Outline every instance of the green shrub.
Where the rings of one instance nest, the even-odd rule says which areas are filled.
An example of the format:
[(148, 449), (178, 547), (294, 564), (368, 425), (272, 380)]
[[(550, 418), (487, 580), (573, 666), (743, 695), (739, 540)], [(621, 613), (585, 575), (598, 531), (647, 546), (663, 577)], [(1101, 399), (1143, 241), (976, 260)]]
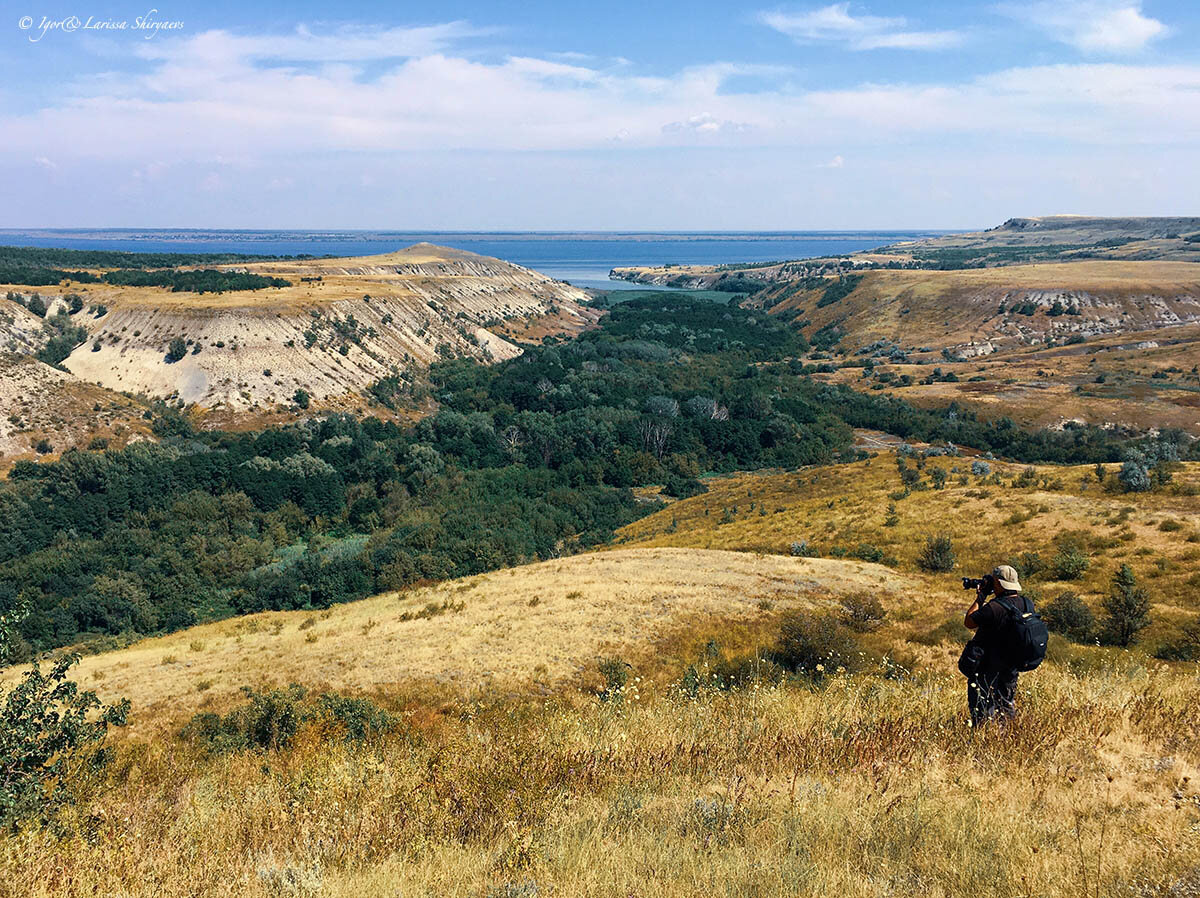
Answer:
[(604, 688), (600, 694), (601, 701), (607, 702), (612, 701), (619, 702), (623, 699), (624, 690), (628, 682), (629, 663), (617, 657), (610, 657), (599, 660), (598, 669), (605, 682)]
[(871, 544), (865, 543), (860, 543), (847, 553), (854, 558), (869, 562), (878, 563), (883, 562), (885, 558), (885, 553), (877, 547)]
[(176, 336), (169, 342), (165, 360), (170, 363), (176, 362), (183, 358), (187, 352), (187, 343), (183, 337)]
[(222, 754), (246, 750), (270, 751), (288, 748), (303, 726), (316, 725), (342, 732), (347, 741), (362, 741), (389, 731), (393, 725), (392, 717), (368, 699), (347, 697), (334, 693), (309, 694), (304, 687), (292, 683), (288, 688), (261, 692), (245, 686), (242, 690), (249, 700), (223, 717), (213, 713), (196, 714), (180, 735), (211, 754)]
[(1041, 609), (1041, 616), (1049, 629), (1078, 642), (1090, 641), (1095, 635), (1095, 617), (1087, 604), (1073, 592), (1065, 591)]
[(1200, 619), (1191, 620), (1181, 628), (1181, 634), (1179, 638), (1171, 642), (1159, 646), (1154, 653), (1155, 657), (1161, 660), (1174, 661), (1200, 661)]
[(1009, 564), (1017, 570), (1019, 577), (1023, 580), (1031, 579), (1039, 573), (1045, 570), (1046, 566), (1039, 553), (1027, 551), (1009, 560)]
[(777, 641), (769, 656), (772, 661), (790, 671), (807, 674), (818, 679), (841, 668), (853, 670), (861, 666), (862, 655), (852, 634), (834, 617), (827, 613), (793, 612), (782, 620)]
[[(103, 746), (109, 726), (125, 726), (129, 705), (128, 699), (105, 707), (93, 691), (81, 691), (76, 683), (66, 678), (68, 670), (80, 659), (76, 653), (57, 658), (45, 674), (36, 662), (10, 691), (0, 691), (0, 826), (13, 830), (28, 822), (46, 823), (59, 808), (75, 799), (74, 787), (89, 774), (94, 774), (111, 760), (111, 752)], [(23, 613), (0, 616), (0, 657), (8, 657), (16, 640), (15, 625)]]
[(1090, 559), (1077, 547), (1073, 545), (1061, 547), (1051, 564), (1056, 579), (1069, 581), (1079, 579), (1090, 566)]
[(936, 573), (947, 572), (953, 570), (957, 562), (951, 539), (946, 533), (941, 535), (927, 537), (926, 542), (917, 560), (918, 566), (923, 570)]

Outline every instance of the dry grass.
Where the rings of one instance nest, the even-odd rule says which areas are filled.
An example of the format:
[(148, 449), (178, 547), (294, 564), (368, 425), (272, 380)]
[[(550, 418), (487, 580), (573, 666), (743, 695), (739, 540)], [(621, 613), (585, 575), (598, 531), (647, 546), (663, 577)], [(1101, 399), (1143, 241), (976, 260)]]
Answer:
[(457, 700), (432, 709), (426, 699), (398, 699), (406, 724), (374, 745), (349, 747), (311, 734), (289, 751), (205, 760), (170, 738), (124, 749), (112, 791), (80, 808), (65, 836), (36, 831), (0, 842), (0, 896), (384, 896), (701, 896), (1188, 895), (1200, 868), (1200, 799), (1195, 786), (1200, 736), (1192, 710), (1200, 694), (1196, 676), (1126, 664), (1100, 668), (1082, 677), (1052, 666), (1024, 679), (1021, 717), (1010, 727), (974, 733), (965, 727), (960, 680), (937, 674), (901, 681), (862, 676), (835, 679), (821, 690), (798, 686), (681, 698), (663, 684), (636, 680), (619, 704), (573, 693), (549, 701)]
[[(1119, 559), (1132, 561), (1151, 587), (1157, 615), (1195, 607), (1190, 592), (1165, 587), (1186, 572), (1147, 573), (1157, 556), (1186, 566), (1195, 500), (1159, 494), (1129, 500), (1079, 486), (1083, 469), (1043, 469), (1064, 478), (1063, 490), (969, 486), (917, 493), (897, 502), (898, 524), (882, 527), (896, 468), (887, 455), (854, 466), (712, 479), (710, 494), (677, 503), (622, 533), (640, 545), (513, 569), (315, 612), (271, 614), (213, 624), (82, 661), (83, 684), (135, 699), (133, 725), (117, 737), (117, 760), (102, 791), (88, 791), (58, 827), (0, 839), (0, 898), (94, 896), (473, 896), (494, 898), (854, 896), (1188, 896), (1200, 889), (1200, 733), (1198, 668), (1149, 662), (1144, 653), (1055, 643), (1049, 662), (1020, 680), (1018, 719), (1011, 724), (971, 731), (953, 645), (919, 639), (965, 603), (952, 577), (912, 573), (909, 543), (932, 525), (951, 531), (968, 571), (1069, 528), (1134, 535), (1098, 554), (1082, 585), (1093, 591)], [(912, 672), (876, 663), (862, 673), (689, 696), (678, 688), (683, 672), (713, 637), (729, 657), (767, 644), (780, 613), (867, 589), (880, 594), (888, 616), (861, 643), (874, 657), (887, 652)], [(190, 713), (230, 707), (236, 686), (291, 681), (372, 696), (401, 722), (395, 731), (368, 743), (346, 744), (337, 733), (309, 727), (284, 751), (209, 757), (176, 735)], [(897, 555), (900, 572), (863, 562), (775, 555), (803, 537), (824, 545), (870, 538)], [(607, 702), (597, 698), (596, 659), (612, 654), (630, 662), (628, 685)], [(998, 524), (1015, 507), (1037, 511), (1023, 524)], [(1191, 464), (1179, 479), (1191, 483), (1200, 468)], [(1008, 479), (1020, 469), (992, 463)]]
[[(1049, 598), (1068, 588), (1097, 603), (1119, 563), (1129, 563), (1150, 593), (1159, 623), (1144, 636), (1148, 646), (1171, 630), (1169, 623), (1200, 610), (1195, 591), (1200, 565), (1200, 509), (1191, 493), (1200, 482), (1200, 463), (1184, 463), (1170, 490), (1144, 494), (1109, 493), (1094, 482), (1094, 466), (1035, 466), (1039, 484), (1012, 486), (1028, 466), (991, 461), (999, 486), (970, 475), (971, 458), (929, 458), (924, 475), (937, 466), (949, 472), (945, 489), (910, 493), (909, 497), (892, 501), (888, 495), (901, 488), (893, 453), (886, 452), (862, 462), (783, 473), (750, 473), (707, 479), (708, 493), (675, 503), (620, 530), (616, 541), (619, 546), (675, 546), (785, 554), (793, 542), (806, 541), (826, 555), (837, 546), (849, 550), (866, 543), (896, 559), (904, 583), (919, 599), (913, 602), (914, 619), (921, 627), (963, 605), (956, 581), (959, 575), (975, 576), (1023, 552), (1038, 552), (1048, 565), (1056, 554), (1055, 539), (1071, 534), (1087, 542), (1091, 565), (1079, 581), (1057, 581), (1047, 572), (1027, 582)], [(931, 577), (918, 571), (915, 560), (927, 536), (942, 532), (952, 536), (959, 568), (950, 574)], [(894, 501), (898, 522), (886, 527), (889, 503)], [(1163, 521), (1176, 522), (1178, 529), (1160, 530)], [(958, 483), (965, 472), (969, 483)]]
[(764, 617), (761, 601), (778, 611), (829, 601), (833, 595), (862, 588), (879, 589), (889, 573), (883, 567), (859, 562), (666, 549), (634, 549), (571, 557), (336, 606), (324, 612), (265, 613), (196, 627), (160, 638), (143, 640), (127, 649), (83, 658), (76, 677), (105, 698), (128, 697), (134, 702), (134, 729), (150, 731), (172, 717), (227, 704), (244, 684), (285, 684), (296, 681), (342, 690), (377, 690), (419, 678), (463, 690), (519, 687), (534, 681), (546, 686), (578, 677), (599, 655), (624, 653), (668, 636), (679, 626), (715, 616), (726, 622)]

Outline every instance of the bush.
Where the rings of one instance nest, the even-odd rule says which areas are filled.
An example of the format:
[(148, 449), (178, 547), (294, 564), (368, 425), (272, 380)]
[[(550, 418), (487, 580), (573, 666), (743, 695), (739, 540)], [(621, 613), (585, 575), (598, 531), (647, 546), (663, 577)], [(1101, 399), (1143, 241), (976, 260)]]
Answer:
[(183, 358), (187, 353), (187, 344), (183, 337), (178, 336), (173, 338), (169, 343), (166, 355), (166, 361), (170, 363), (176, 362)]
[(663, 489), (665, 495), (683, 499), (708, 492), (708, 488), (699, 479), (692, 477), (685, 477), (677, 475), (671, 475), (667, 479)]
[(1161, 645), (1155, 652), (1155, 657), (1161, 660), (1176, 661), (1200, 661), (1200, 618), (1189, 622), (1182, 627), (1181, 636), (1175, 641)]
[[(111, 760), (111, 753), (102, 746), (109, 726), (124, 726), (129, 708), (128, 699), (105, 707), (93, 691), (80, 691), (76, 683), (67, 679), (67, 672), (80, 659), (76, 653), (56, 659), (47, 674), (35, 663), (11, 690), (0, 694), (0, 825), (14, 830), (27, 821), (47, 822), (54, 812), (74, 798), (73, 787), (84, 777), (99, 770)], [(15, 627), (19, 614), (0, 617), (0, 657), (8, 657), (16, 640)]]
[(808, 612), (793, 612), (783, 619), (775, 646), (770, 655), (770, 659), (785, 669), (819, 678), (840, 668), (852, 670), (860, 666), (862, 657), (855, 639), (833, 615)]
[(309, 407), (311, 398), (309, 393), (305, 390), (301, 388), (296, 390), (293, 396), (294, 403), (301, 409), (306, 409)]
[(1077, 546), (1069, 545), (1061, 548), (1052, 562), (1053, 571), (1056, 579), (1069, 581), (1079, 579), (1090, 566), (1090, 560)]
[(612, 701), (618, 702), (622, 699), (624, 690), (628, 682), (628, 673), (630, 666), (627, 662), (617, 657), (610, 657), (599, 660), (598, 669), (605, 682), (604, 688), (600, 694), (600, 700), (605, 702)]
[(872, 593), (862, 592), (847, 595), (841, 600), (842, 612), (842, 622), (847, 626), (862, 633), (878, 628), (883, 622), (886, 616), (886, 612), (878, 598)]
[(976, 460), (972, 462), (971, 469), (972, 474), (976, 476), (985, 477), (991, 475), (991, 466), (988, 462), (980, 460)]
[(181, 733), (182, 738), (198, 745), (210, 754), (222, 754), (246, 750), (269, 751), (288, 748), (303, 726), (314, 725), (341, 732), (347, 741), (362, 741), (386, 732), (393, 727), (392, 717), (368, 699), (347, 697), (334, 693), (321, 693), (312, 697), (302, 686), (294, 684), (284, 689), (261, 692), (243, 686), (248, 702), (223, 717), (211, 712), (194, 716)]
[(1120, 646), (1128, 646), (1136, 642), (1139, 632), (1150, 625), (1150, 603), (1143, 589), (1138, 586), (1135, 575), (1129, 565), (1123, 564), (1113, 578), (1110, 593), (1103, 603), (1107, 616), (1101, 629), (1101, 640), (1108, 644)]
[(791, 555), (797, 557), (813, 557), (817, 555), (816, 549), (809, 544), (807, 540), (799, 540), (791, 543), (790, 550)]
[(927, 537), (926, 542), (917, 560), (918, 566), (924, 571), (939, 573), (953, 570), (957, 562), (950, 537), (944, 533), (939, 535)]
[(884, 552), (876, 546), (866, 543), (861, 543), (856, 546), (848, 553), (851, 557), (865, 561), (875, 563), (884, 562), (885, 558)]
[(1095, 618), (1089, 606), (1075, 593), (1066, 590), (1041, 610), (1041, 616), (1049, 629), (1078, 642), (1090, 641), (1095, 636)]
[(1118, 479), (1126, 491), (1140, 492), (1150, 490), (1152, 486), (1151, 476), (1146, 466), (1138, 461), (1130, 460), (1124, 462), (1118, 475)]
[(1023, 580), (1030, 579), (1044, 570), (1046, 566), (1039, 553), (1026, 551), (1014, 558), (1009, 560), (1009, 564), (1017, 570), (1019, 577)]

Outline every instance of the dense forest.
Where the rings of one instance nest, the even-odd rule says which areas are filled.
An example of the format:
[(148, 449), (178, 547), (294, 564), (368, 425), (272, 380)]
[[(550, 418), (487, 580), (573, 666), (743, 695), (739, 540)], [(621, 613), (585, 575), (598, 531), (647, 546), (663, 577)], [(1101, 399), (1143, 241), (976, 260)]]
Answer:
[(25, 621), (17, 655), (74, 642), (129, 637), (257, 610), (320, 607), (421, 581), (460, 576), (567, 553), (608, 540), (615, 529), (658, 506), (635, 498), (631, 487), (655, 483), (677, 497), (703, 492), (703, 473), (770, 467), (790, 468), (852, 457), (852, 426), (874, 427), (921, 440), (971, 445), (1020, 460), (1118, 461), (1134, 440), (1093, 428), (1026, 433), (1009, 421), (981, 422), (959, 407), (921, 411), (895, 399), (819, 383), (796, 357), (807, 348), (803, 335), (774, 318), (729, 304), (659, 293), (615, 306), (599, 327), (567, 342), (550, 339), (516, 359), (491, 367), (460, 359), (434, 365), (428, 377), (440, 410), (410, 427), (340, 415), (254, 434), (196, 433), (177, 411), (153, 423), (163, 442), (106, 452), (69, 451), (52, 463), (18, 462), (0, 489), (0, 612), (27, 602), (35, 611)]
[[(231, 253), (223, 254), (181, 253), (136, 253), (98, 250), (74, 250), (28, 247), (0, 247), (0, 283), (27, 286), (54, 286), (66, 281), (78, 283), (105, 283), (121, 285), (170, 287), (173, 292), (187, 291), (201, 293), (289, 286), (285, 280), (238, 272), (227, 272), (210, 269), (179, 271), (179, 267), (269, 260), (277, 258), (300, 259), (313, 258), (307, 255), (278, 257)], [(82, 269), (114, 269), (100, 275)]]

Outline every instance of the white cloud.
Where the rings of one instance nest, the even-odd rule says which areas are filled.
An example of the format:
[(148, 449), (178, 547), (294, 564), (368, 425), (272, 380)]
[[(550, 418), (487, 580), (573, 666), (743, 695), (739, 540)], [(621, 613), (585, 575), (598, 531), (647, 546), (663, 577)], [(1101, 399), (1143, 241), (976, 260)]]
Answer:
[[(316, 64), (300, 68), (256, 63), (275, 38), (209, 32), (165, 47), (144, 73), (115, 75), (56, 94), (53, 104), (29, 114), (0, 115), (0, 158), (30, 160), (54, 145), (59, 166), (83, 159), (119, 161), (131, 167), (185, 163), (232, 172), (207, 186), (220, 189), (237, 180), (235, 172), (267, 167), (282, 186), (293, 173), (290, 157), (349, 159), (343, 155), (454, 151), (511, 152), (688, 147), (812, 147), (862, 160), (859, 148), (885, 145), (890, 139), (925, 140), (948, 151), (949, 138), (980, 135), (993, 142), (1038, 139), (1054, 145), (1197, 145), (1200, 132), (1200, 65), (1065, 65), (1009, 69), (961, 82), (869, 83), (838, 90), (798, 91), (786, 70), (721, 63), (686, 68), (662, 77), (646, 77), (605, 67), (526, 57), (484, 62), (455, 54), (453, 47), (364, 69), (338, 60), (345, 48), (306, 31), (287, 36), (287, 52)], [(745, 75), (754, 75), (760, 89), (743, 93), (729, 88)], [(422, 42), (393, 35), (388, 46), (416, 46)], [(872, 18), (864, 28), (878, 38), (887, 31)]]
[(849, 2), (840, 2), (821, 8), (800, 12), (773, 11), (760, 13), (759, 18), (763, 23), (801, 43), (841, 42), (856, 50), (891, 49), (934, 50), (958, 45), (963, 42), (963, 35), (959, 31), (947, 30), (925, 31), (908, 29), (907, 20), (902, 17), (882, 17), (865, 14), (856, 15), (851, 12)]
[(34, 157), (34, 162), (41, 167), (51, 171), (56, 171), (59, 167), (55, 162), (44, 156), (40, 155)]
[(842, 155), (836, 155), (827, 162), (819, 164), (817, 168), (838, 169), (843, 168), (846, 163)]
[(683, 121), (674, 121), (661, 126), (664, 134), (678, 134), (683, 133), (706, 134), (729, 133), (749, 130), (750, 126), (746, 124), (727, 120), (722, 120), (706, 112), (691, 116)]
[(464, 39), (489, 34), (492, 30), (476, 28), (461, 20), (432, 26), (383, 28), (358, 25), (341, 25), (315, 30), (310, 26), (300, 25), (290, 34), (237, 35), (221, 30), (207, 31), (185, 41), (152, 41), (139, 45), (139, 55), (148, 59), (208, 59), (218, 62), (233, 59), (288, 62), (355, 63), (364, 61), (418, 57), (441, 52)]
[(1001, 10), (1010, 16), (1040, 29), (1054, 39), (1088, 53), (1130, 53), (1145, 49), (1151, 42), (1169, 34), (1169, 28), (1162, 22), (1144, 14), (1140, 0), (1040, 0), (1031, 4), (1002, 6)]

